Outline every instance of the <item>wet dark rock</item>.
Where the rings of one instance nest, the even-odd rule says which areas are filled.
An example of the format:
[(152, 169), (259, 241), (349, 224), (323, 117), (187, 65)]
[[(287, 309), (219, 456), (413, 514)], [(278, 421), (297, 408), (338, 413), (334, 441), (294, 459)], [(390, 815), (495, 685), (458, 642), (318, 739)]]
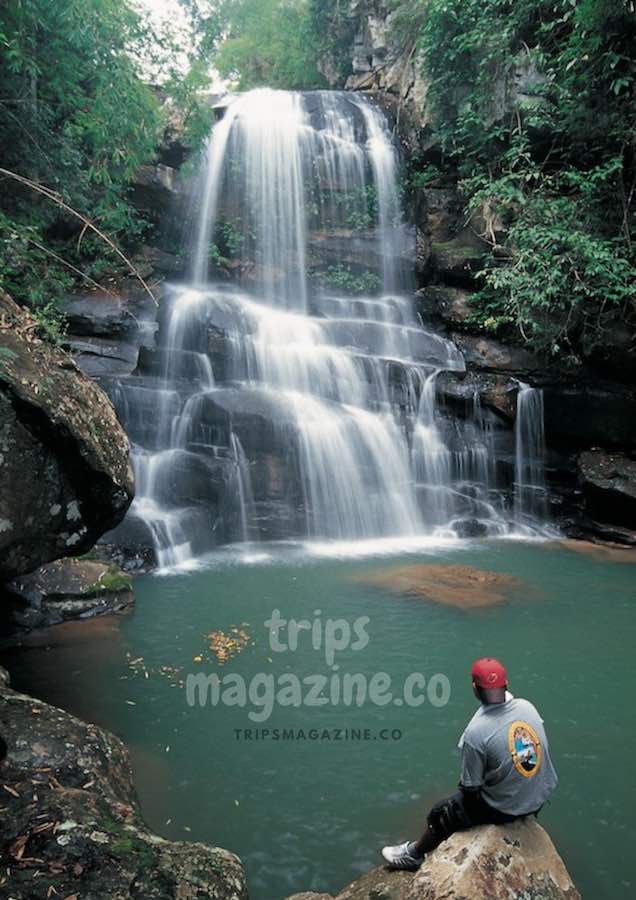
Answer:
[(84, 552), (92, 547), (99, 536), (122, 520), (132, 498), (133, 484), (128, 439), (121, 427), (110, 402), (102, 390), (81, 372), (67, 354), (34, 336), (35, 322), (4, 293), (0, 291), (0, 310), (5, 326), (0, 334), (0, 578), (7, 579), (26, 573), (51, 560)]
[(636, 433), (634, 427), (634, 411), (636, 407), (636, 389), (617, 383), (605, 382), (590, 377), (569, 379), (551, 380), (543, 386), (546, 437), (549, 442), (565, 444), (582, 450), (595, 445), (610, 446), (629, 450), (636, 447)]
[(480, 370), (491, 370), (516, 374), (520, 376), (528, 375), (542, 371), (546, 367), (534, 354), (520, 346), (507, 344), (490, 337), (457, 333), (450, 335), (464, 356), (467, 366)]
[(475, 519), (466, 519), (464, 520), (458, 520), (453, 523), (453, 529), (459, 538), (472, 538), (481, 537), (487, 535), (489, 530), (486, 523)]
[[(307, 246), (309, 264), (316, 268), (326, 268), (330, 266), (345, 266), (354, 273), (364, 273), (372, 270), (381, 276), (383, 265), (383, 259), (377, 239), (377, 235), (373, 232), (340, 229), (338, 232), (314, 232), (309, 235)], [(413, 255), (407, 255), (406, 250), (402, 262), (410, 268), (413, 264)]]
[(61, 306), (68, 323), (69, 331), (76, 336), (115, 337), (131, 336), (137, 332), (141, 321), (153, 321), (156, 314), (156, 308), (151, 298), (146, 293), (141, 293), (138, 285), (129, 285), (130, 294), (124, 293), (125, 284), (121, 291), (114, 295), (97, 292), (68, 295)]
[(601, 371), (606, 377), (631, 384), (636, 384), (636, 347), (633, 330), (626, 323), (619, 321), (608, 326), (604, 334), (602, 344), (595, 348), (590, 356), (589, 362)]
[(67, 558), (46, 564), (32, 573), (18, 577), (5, 585), (5, 590), (8, 595), (8, 612), (11, 623), (19, 628), (47, 627), (69, 619), (86, 618), (123, 610), (134, 602), (131, 579), (116, 566), (96, 560)]
[(416, 225), (416, 265), (418, 273), (428, 281), (435, 281), (450, 285), (470, 287), (474, 281), (475, 274), (482, 268), (484, 256), (488, 249), (488, 244), (480, 236), (484, 228), (481, 220), (466, 224), (462, 201), (457, 190), (453, 188), (424, 187), (416, 190), (414, 194), (413, 214)]
[(580, 454), (578, 458), (578, 466), (583, 488), (586, 513), (594, 520), (633, 530), (636, 530), (636, 460), (623, 454), (600, 449), (594, 449)]
[(457, 285), (472, 285), (476, 274), (482, 267), (486, 246), (462, 235), (445, 242), (435, 242), (431, 243), (430, 265), (439, 278), (450, 284)]
[(417, 189), (414, 193), (414, 209), (415, 219), (422, 228), (431, 242), (441, 243), (449, 241), (457, 234), (463, 214), (463, 205), (457, 190), (453, 188), (445, 188), (426, 187)]
[(171, 213), (171, 209), (182, 190), (181, 180), (178, 171), (170, 166), (160, 163), (156, 165), (144, 165), (139, 167), (135, 174), (130, 193), (132, 204), (150, 220), (158, 224)]
[(5, 685), (0, 687), (0, 731), (9, 749), (6, 759), (0, 763), (4, 811), (0, 821), (0, 854), (3, 860), (3, 892), (16, 900), (44, 900), (53, 896), (98, 900), (106, 898), (157, 900), (248, 900), (241, 860), (229, 851), (199, 843), (170, 842), (149, 831), (142, 819), (134, 789), (129, 754), (120, 740), (112, 734), (31, 697), (13, 691)]
[(136, 283), (126, 278), (113, 295), (97, 292), (69, 295), (61, 306), (69, 325), (64, 345), (82, 370), (91, 377), (100, 379), (111, 376), (129, 375), (137, 367), (140, 347), (153, 342), (156, 325), (157, 308), (151, 297)]
[(273, 392), (257, 389), (236, 389), (229, 387), (216, 391), (205, 400), (205, 409), (210, 423), (226, 430), (229, 440), (229, 431), (233, 430), (239, 437), (246, 453), (251, 457), (253, 453), (280, 452), (297, 433), (297, 428), (295, 412), (286, 400)]
[(474, 310), (470, 305), (471, 292), (461, 288), (444, 285), (428, 285), (418, 291), (416, 303), (418, 312), (425, 321), (440, 319), (448, 328), (459, 329), (470, 328)]
[(64, 346), (84, 373), (93, 378), (108, 376), (128, 375), (136, 368), (139, 354), (139, 346), (125, 341), (115, 341), (98, 337), (78, 337), (68, 334), (65, 339)]
[(442, 372), (436, 378), (436, 388), (439, 398), (448, 406), (459, 412), (473, 415), (476, 398), (484, 406), (491, 409), (510, 423), (514, 422), (516, 414), (516, 402), (519, 385), (515, 379), (505, 375), (483, 372), (468, 372), (465, 377), (452, 372)]
[(636, 548), (636, 530), (624, 528), (596, 521), (580, 513), (573, 516), (559, 520), (559, 526), (565, 536), (576, 540), (591, 541), (600, 545), (609, 545)]
[(153, 537), (147, 523), (130, 511), (122, 523), (114, 529), (106, 533), (97, 544), (97, 550), (100, 556), (130, 574), (141, 574), (149, 572), (157, 567), (158, 561), (155, 554)]

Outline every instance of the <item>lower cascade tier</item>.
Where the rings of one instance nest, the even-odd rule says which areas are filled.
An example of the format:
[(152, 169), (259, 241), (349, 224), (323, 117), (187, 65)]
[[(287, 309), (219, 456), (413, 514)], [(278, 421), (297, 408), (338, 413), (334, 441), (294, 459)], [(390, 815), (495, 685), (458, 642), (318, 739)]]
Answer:
[[(410, 297), (395, 294), (355, 299), (330, 295), (314, 298), (311, 314), (292, 313), (260, 302), (251, 294), (225, 285), (200, 289), (173, 287), (167, 301), (157, 348), (143, 351), (139, 373), (106, 384), (131, 440), (137, 488), (135, 500), (125, 523), (106, 539), (130, 548), (151, 546), (160, 567), (181, 564), (221, 543), (281, 540), (361, 540), (385, 537), (502, 535), (518, 529), (536, 529), (544, 502), (541, 393), (520, 384), (518, 424), (513, 434), (492, 411), (482, 408), (477, 394), (465, 401), (462, 416), (438, 400), (436, 385), (439, 372), (464, 373), (464, 360), (454, 344), (416, 324)], [(363, 349), (360, 334), (368, 335)]]

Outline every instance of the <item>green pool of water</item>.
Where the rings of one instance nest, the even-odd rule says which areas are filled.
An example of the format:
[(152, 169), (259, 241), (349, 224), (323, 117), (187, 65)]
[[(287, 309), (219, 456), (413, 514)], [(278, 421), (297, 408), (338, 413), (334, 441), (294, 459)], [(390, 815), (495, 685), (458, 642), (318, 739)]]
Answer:
[[(380, 845), (418, 833), (429, 804), (455, 787), (458, 776), (457, 738), (475, 707), (467, 673), (474, 657), (495, 654), (508, 664), (512, 691), (535, 702), (544, 716), (560, 781), (556, 795), (541, 815), (584, 897), (617, 899), (635, 896), (630, 858), (636, 837), (633, 766), (636, 616), (635, 568), (628, 563), (604, 560), (561, 546), (505, 541), (442, 548), (390, 558), (320, 558), (278, 548), (268, 559), (220, 557), (208, 568), (166, 577), (148, 576), (136, 580), (136, 609), (114, 629), (98, 625), (75, 641), (50, 637), (47, 646), (9, 658), (16, 683), (116, 731), (133, 750), (139, 795), (148, 824), (165, 837), (210, 842), (236, 851), (245, 863), (254, 900), (277, 900), (302, 889), (333, 891), (377, 863)], [(394, 698), (386, 704), (274, 706), (268, 719), (255, 723), (248, 715), (264, 711), (260, 705), (190, 707), (180, 682), (193, 672), (240, 676), (248, 686), (254, 678), (273, 677), (388, 673)], [(397, 565), (417, 563), (464, 565), (515, 576), (522, 584), (507, 591), (504, 602), (471, 611), (394, 593), (367, 582), (373, 576)], [(311, 632), (301, 631), (296, 651), (275, 652), (265, 622), (276, 607), (284, 618), (320, 620), (324, 646), (314, 650)], [(438, 678), (433, 698), (416, 707), (396, 703), (408, 674), (445, 675), (452, 692), (442, 706), (445, 681)], [(367, 637), (336, 653), (332, 668), (324, 655), (325, 622), (329, 618), (353, 623), (366, 616), (356, 627)], [(236, 637), (233, 627), (243, 628), (251, 642), (222, 666), (208, 650), (207, 634), (220, 630)], [(282, 730), (295, 730), (295, 740), (283, 740)], [(344, 643), (342, 622), (336, 636)]]

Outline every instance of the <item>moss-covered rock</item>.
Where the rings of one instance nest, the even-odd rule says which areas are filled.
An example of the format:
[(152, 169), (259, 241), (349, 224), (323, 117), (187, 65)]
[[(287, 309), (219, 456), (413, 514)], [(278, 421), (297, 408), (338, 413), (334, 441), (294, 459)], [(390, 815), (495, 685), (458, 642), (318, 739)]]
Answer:
[(81, 373), (67, 353), (36, 337), (37, 323), (6, 294), (0, 290), (0, 578), (6, 579), (29, 572), (47, 561), (88, 551), (100, 535), (114, 527), (123, 517), (133, 497), (133, 479), (129, 459), (129, 442), (107, 397), (97, 385)]
[(247, 900), (243, 866), (234, 854), (205, 844), (168, 841), (149, 831), (141, 818), (133, 786), (129, 754), (119, 738), (49, 705), (11, 690), (0, 676), (0, 731), (9, 748), (6, 759), (0, 763), (0, 779), (4, 785), (0, 823), (0, 855), (4, 863), (0, 877), (0, 895), (22, 900), (49, 900), (51, 896), (97, 900)]
[(32, 573), (18, 577), (7, 584), (6, 589), (9, 595), (10, 620), (14, 626), (25, 628), (42, 627), (60, 623), (69, 619), (85, 618), (120, 611), (131, 605), (134, 599), (131, 577), (115, 565), (95, 560), (66, 558), (46, 564)]

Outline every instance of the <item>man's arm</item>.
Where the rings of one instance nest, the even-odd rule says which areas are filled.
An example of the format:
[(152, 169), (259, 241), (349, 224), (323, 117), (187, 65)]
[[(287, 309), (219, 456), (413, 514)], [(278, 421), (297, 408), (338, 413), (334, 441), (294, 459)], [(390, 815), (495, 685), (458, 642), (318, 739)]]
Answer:
[(459, 785), (460, 789), (468, 799), (468, 795), (478, 795), (484, 783), (484, 776), (486, 763), (484, 756), (481, 751), (471, 745), (468, 741), (464, 740), (462, 747), (462, 755), (460, 779)]

